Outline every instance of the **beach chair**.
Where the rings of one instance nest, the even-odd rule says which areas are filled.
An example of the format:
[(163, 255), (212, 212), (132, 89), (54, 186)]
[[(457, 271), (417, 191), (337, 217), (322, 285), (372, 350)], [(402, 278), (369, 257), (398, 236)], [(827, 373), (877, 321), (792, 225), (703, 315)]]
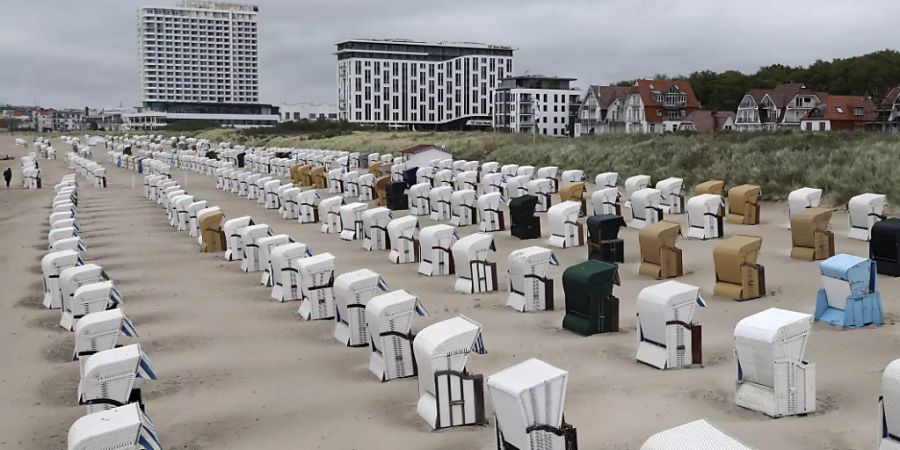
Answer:
[(463, 316), (458, 316), (431, 325), (421, 330), (415, 338), (413, 344), (414, 354), (418, 370), (419, 399), (417, 403), (417, 412), (431, 428), (436, 429), (460, 426), (481, 424), (485, 422), (483, 395), (483, 377), (479, 374), (469, 374), (466, 369), (466, 363), (470, 352), (484, 353), (481, 337), (481, 325)]
[(551, 246), (561, 248), (567, 248), (584, 245), (584, 235), (583, 224), (578, 221), (578, 217), (581, 210), (581, 206), (579, 202), (573, 201), (564, 201), (551, 207), (547, 212), (547, 216), (551, 235), (547, 242)]
[(408, 197), (406, 192), (408, 187), (406, 181), (394, 180), (387, 182), (385, 190), (387, 198), (386, 199), (386, 207), (393, 211), (409, 209)]
[(639, 231), (639, 241), (641, 257), (640, 274), (660, 279), (674, 278), (683, 275), (682, 250), (676, 247), (677, 236), (681, 234), (680, 224), (663, 221), (645, 227)]
[[(108, 280), (102, 266), (90, 263), (89, 263), (63, 269), (59, 275), (59, 283), (61, 303), (61, 311), (60, 326), (69, 331), (73, 329), (76, 319), (75, 314), (83, 315), (84, 307), (73, 308), (76, 291), (81, 287), (90, 284)], [(116, 292), (105, 291), (109, 303), (117, 304), (121, 299)], [(93, 297), (90, 292), (83, 292), (78, 301), (86, 301)], [(104, 289), (100, 289), (98, 293), (104, 293)]]
[(315, 255), (291, 260), (291, 268), (297, 271), (298, 281), (301, 297), (301, 303), (297, 313), (305, 320), (313, 320), (330, 319), (334, 317), (334, 303), (333, 290), (335, 257), (328, 252)]
[(619, 331), (619, 301), (613, 294), (613, 284), (619, 284), (617, 264), (594, 260), (590, 260), (571, 266), (564, 271), (562, 280), (566, 301), (566, 311), (562, 324), (563, 328), (583, 336), (589, 336), (593, 334), (615, 332)]
[(883, 321), (883, 312), (880, 294), (877, 288), (877, 277), (874, 261), (856, 256), (845, 254), (839, 254), (820, 262), (820, 269), (824, 286), (818, 290), (815, 313), (815, 320), (844, 328), (860, 327), (872, 324), (881, 325)]
[(471, 189), (466, 189), (457, 191), (451, 193), (450, 204), (451, 216), (450, 223), (455, 226), (459, 227), (464, 226), (474, 225), (477, 220), (476, 191)]
[(259, 270), (263, 271), (261, 278), (260, 284), (266, 287), (271, 287), (275, 279), (275, 273), (272, 268), (272, 251), (277, 247), (291, 243), (292, 240), (288, 234), (278, 234), (276, 235), (262, 236), (256, 239), (256, 247)]
[(440, 170), (434, 173), (431, 182), (433, 188), (444, 187), (444, 186), (449, 187), (453, 190), (453, 171), (445, 169), (444, 170)]
[(556, 258), (551, 250), (537, 246), (532, 246), (512, 251), (508, 257), (508, 287), (507, 306), (521, 312), (554, 310), (554, 283), (552, 278), (548, 276), (549, 265), (558, 265)]
[(517, 198), (528, 193), (526, 185), (531, 179), (530, 177), (522, 175), (521, 176), (517, 175), (506, 179), (505, 187), (506, 191), (506, 197), (510, 200)]
[(594, 259), (608, 262), (617, 263), (624, 262), (624, 240), (618, 237), (619, 229), (626, 226), (623, 218), (619, 216), (610, 214), (593, 215), (587, 218), (586, 223), (588, 242), (588, 259)]
[(342, 233), (343, 229), (341, 222), (340, 208), (344, 203), (343, 197), (339, 195), (323, 199), (319, 202), (318, 209), (318, 215), (322, 222), (321, 232), (326, 234), (335, 233)]
[(500, 164), (495, 161), (488, 161), (490, 162), (485, 162), (481, 164), (480, 169), (480, 173), (483, 178), (487, 174), (500, 173)]
[(706, 307), (705, 302), (700, 295), (700, 288), (675, 281), (667, 281), (642, 289), (638, 294), (636, 303), (637, 311), (637, 326), (638, 348), (635, 360), (660, 369), (688, 368), (695, 365), (702, 365), (702, 329), (700, 324), (693, 321), (694, 312), (697, 306)]
[(502, 176), (504, 180), (508, 180), (510, 178), (517, 176), (518, 168), (519, 166), (516, 164), (507, 164), (500, 166), (500, 172), (499, 172)]
[(329, 177), (324, 166), (317, 166), (311, 168), (310, 173), (310, 178), (312, 185), (313, 189), (325, 189), (329, 187)]
[(848, 237), (859, 240), (869, 241), (871, 236), (871, 229), (876, 222), (885, 219), (884, 210), (887, 202), (885, 194), (878, 194), (867, 193), (852, 197), (848, 203), (848, 213), (850, 225), (848, 233)]
[(343, 177), (345, 170), (343, 167), (340, 167), (329, 170), (327, 174), (328, 178), (327, 191), (332, 194), (341, 194), (344, 192)]
[(379, 290), (386, 291), (387, 287), (380, 275), (368, 269), (361, 269), (341, 274), (334, 278), (334, 284), (333, 288), (335, 312), (334, 316), (335, 324), (333, 335), (336, 340), (349, 347), (357, 347), (368, 346), (369, 340), (366, 325), (366, 305), (376, 294)]
[(377, 207), (365, 210), (362, 214), (362, 247), (368, 251), (390, 249), (390, 241), (388, 237), (388, 225), (393, 217), (390, 209), (383, 207)]
[(595, 184), (597, 185), (597, 189), (610, 188), (618, 188), (618, 178), (619, 176), (617, 172), (605, 172), (599, 174), (595, 176)]
[(502, 185), (503, 175), (499, 173), (494, 172), (492, 173), (482, 173), (482, 190), (483, 194), (492, 193), (502, 193)]
[[(224, 259), (228, 261), (240, 260), (243, 254), (243, 246), (240, 232), (244, 228), (255, 224), (250, 216), (244, 216), (225, 221), (222, 228), (226, 239), (227, 249), (225, 250)], [(207, 242), (204, 237), (204, 242)]]
[(370, 355), (369, 370), (381, 381), (408, 377), (416, 375), (416, 367), (413, 354), (412, 343), (415, 336), (410, 332), (414, 313), (424, 317), (428, 314), (421, 305), (417, 297), (404, 290), (397, 290), (372, 297), (365, 306), (365, 324), (370, 346)]
[(374, 200), (374, 185), (375, 177), (370, 174), (366, 173), (359, 176), (358, 181), (359, 187), (358, 200), (362, 202), (366, 202)]
[(657, 182), (655, 187), (660, 193), (660, 207), (665, 214), (680, 214), (684, 212), (684, 197), (683, 188), (684, 182), (682, 178), (670, 177)]
[(387, 231), (390, 243), (390, 247), (389, 259), (392, 263), (399, 264), (413, 263), (418, 262), (420, 258), (419, 251), (419, 244), (415, 234), (419, 226), (417, 217), (410, 215), (390, 220), (387, 226)]
[(594, 191), (591, 195), (592, 210), (594, 215), (608, 214), (620, 216), (621, 214), (621, 208), (619, 202), (620, 193), (617, 187), (602, 187)]
[(789, 193), (787, 200), (788, 212), (788, 228), (791, 228), (791, 220), (794, 215), (806, 209), (819, 207), (820, 201), (823, 193), (822, 189), (803, 187)]
[(140, 389), (134, 389), (136, 379), (157, 380), (149, 361), (138, 344), (130, 344), (125, 346), (97, 352), (87, 357), (83, 364), (81, 378), (77, 388), (79, 404), (87, 407), (88, 414), (126, 405), (130, 403), (141, 403)]
[(436, 276), (449, 275), (455, 273), (454, 262), (451, 247), (458, 238), (457, 232), (453, 226), (442, 224), (438, 224), (422, 228), (419, 234), (420, 258), (420, 262), (417, 273), (428, 276)]
[(220, 252), (225, 250), (227, 245), (226, 234), (224, 230), (224, 214), (218, 206), (203, 208), (197, 212), (197, 219), (199, 226), (199, 236), (200, 252)]
[[(541, 237), (541, 228), (540, 219), (534, 215), (534, 210), (538, 201), (537, 197), (529, 195), (525, 195), (509, 201), (509, 208), (511, 220), (511, 235), (521, 239), (533, 239)], [(553, 206), (559, 208), (562, 203)]]
[(705, 194), (715, 195), (722, 196), (724, 187), (724, 182), (720, 180), (708, 180), (710, 181), (703, 182), (696, 185), (693, 190), (693, 196), (699, 196)]
[(879, 445), (878, 450), (895, 450), (900, 449), (900, 420), (900, 360), (893, 360), (884, 370), (882, 376), (882, 394), (878, 402), (878, 422), (879, 430), (878, 439)]
[(890, 218), (877, 222), (873, 225), (869, 245), (869, 253), (876, 264), (878, 273), (894, 277), (900, 276), (900, 219), (896, 218)]
[(713, 250), (713, 256), (716, 279), (714, 294), (723, 296), (738, 300), (746, 300), (758, 298), (766, 294), (764, 267), (756, 263), (762, 243), (762, 238), (755, 236), (738, 235), (719, 242)]
[(387, 183), (390, 182), (390, 176), (382, 176), (375, 179), (374, 184), (375, 198), (377, 206), (387, 206)]
[(121, 296), (115, 288), (114, 284), (110, 279), (97, 282), (87, 283), (80, 286), (74, 291), (73, 297), (68, 303), (68, 310), (63, 310), (61, 325), (63, 328), (71, 331), (75, 329), (82, 318), (93, 313), (105, 311), (110, 309), (117, 308), (122, 302)]
[(265, 198), (264, 205), (265, 209), (278, 209), (280, 206), (280, 199), (277, 191), (281, 186), (281, 180), (274, 179), (269, 181), (265, 182), (264, 187)]
[(266, 224), (255, 224), (238, 229), (237, 232), (241, 241), (241, 270), (245, 272), (257, 272), (265, 269), (265, 262), (260, 260), (259, 239), (273, 235), (271, 228)]
[(663, 219), (663, 209), (661, 205), (661, 191), (651, 188), (645, 188), (632, 193), (630, 210), (631, 214), (631, 219), (628, 224), (629, 227), (640, 230), (647, 225), (659, 222)]
[(530, 179), (525, 185), (525, 191), (530, 195), (536, 196), (538, 199), (538, 203), (536, 206), (536, 212), (546, 212), (552, 205), (552, 195), (554, 192), (554, 185), (553, 180), (546, 178)]
[(74, 250), (80, 252), (80, 253), (86, 251), (86, 246), (84, 242), (81, 238), (76, 236), (57, 240), (51, 247), (49, 253), (57, 252), (64, 250)]
[(123, 449), (162, 450), (162, 446), (158, 437), (155, 427), (138, 403), (134, 403), (109, 409), (86, 415), (76, 420), (69, 429), (67, 437), (67, 450)]
[(430, 197), (431, 185), (428, 183), (419, 183), (409, 187), (408, 195), (410, 206), (410, 215), (423, 216), (431, 214), (430, 201)]
[(701, 419), (678, 426), (655, 434), (645, 441), (639, 450), (755, 450), (750, 447), (729, 436), (713, 425), (705, 420)]
[(624, 183), (626, 206), (630, 206), (633, 194), (638, 191), (649, 187), (651, 182), (651, 177), (648, 175), (636, 175), (626, 179)]
[(724, 218), (722, 214), (724, 207), (724, 203), (720, 195), (710, 194), (701, 194), (690, 198), (687, 203), (687, 220), (688, 224), (686, 237), (703, 240), (719, 238), (723, 237), (724, 233), (723, 222)]
[(112, 349), (117, 347), (119, 336), (123, 335), (127, 337), (137, 338), (138, 336), (133, 323), (125, 314), (121, 308), (113, 308), (87, 314), (80, 318), (75, 325), (74, 330), (75, 342), (73, 354), (73, 360), (86, 361), (87, 357), (100, 351)]
[(448, 186), (433, 187), (429, 192), (429, 201), (431, 208), (430, 218), (435, 221), (449, 221), (452, 215), (451, 204), (451, 199), (453, 191), (452, 187)]
[(575, 428), (565, 422), (564, 417), (565, 392), (569, 373), (537, 359), (532, 358), (487, 377), (487, 384), (494, 408), (498, 450), (577, 450), (577, 433)]
[(60, 240), (74, 237), (78, 237), (80, 233), (76, 227), (64, 227), (51, 230), (48, 233), (48, 249), (51, 249), (56, 242)]
[(491, 292), (497, 290), (497, 274), (496, 263), (488, 261), (488, 253), (496, 250), (493, 235), (483, 233), (474, 233), (457, 240), (452, 246), (451, 251), (457, 277), (454, 287), (456, 291), (464, 293), (474, 293)]
[(478, 217), (480, 217), (479, 228), (479, 232), (492, 232), (505, 230), (505, 217), (504, 213), (500, 208), (502, 201), (502, 195), (498, 192), (492, 192), (483, 194), (477, 198)]
[(364, 227), (362, 217), (363, 213), (368, 207), (367, 203), (361, 203), (357, 202), (339, 206), (339, 210), (341, 227), (340, 236), (342, 240), (350, 241), (362, 238)]
[(746, 184), (733, 187), (728, 191), (728, 214), (726, 219), (729, 223), (749, 225), (755, 225), (760, 223), (760, 211), (759, 198), (761, 191), (760, 186)]
[(579, 215), (582, 216), (586, 214), (586, 202), (584, 197), (585, 189), (585, 182), (582, 181), (578, 182), (574, 182), (562, 184), (559, 191), (560, 202), (571, 201), (579, 202), (580, 206), (580, 211)]
[(832, 213), (831, 209), (821, 208), (808, 208), (794, 214), (791, 219), (791, 230), (792, 244), (791, 257), (811, 261), (826, 259), (835, 254), (834, 241), (834, 235), (828, 228)]
[(344, 193), (345, 197), (356, 198), (359, 196), (359, 174), (356, 170), (352, 170), (344, 173), (342, 176), (341, 182), (344, 189)]
[(299, 217), (299, 206), (297, 202), (297, 198), (301, 191), (300, 187), (290, 186), (290, 187), (283, 189), (280, 194), (280, 204), (281, 206), (279, 211), (282, 218), (286, 220), (297, 220)]
[(60, 287), (60, 274), (67, 269), (78, 266), (83, 265), (84, 262), (79, 251), (75, 250), (60, 250), (62, 251), (52, 252), (47, 254), (42, 258), (41, 263), (42, 275), (44, 292), (43, 303), (44, 307), (50, 309), (62, 308), (62, 299)]
[(297, 270), (294, 266), (293, 261), (313, 255), (306, 244), (297, 242), (292, 242), (285, 244), (279, 245), (271, 249), (269, 258), (270, 264), (270, 271), (272, 279), (272, 288), (270, 296), (275, 300), (283, 302), (286, 301), (299, 300), (302, 298), (299, 286), (299, 275)]
[[(189, 233), (190, 237), (200, 237), (200, 228), (198, 218), (198, 213), (202, 210), (207, 208), (207, 201), (193, 201), (188, 203), (185, 209), (187, 218), (186, 225), (187, 223), (186, 229)], [(182, 232), (186, 230), (178, 230)]]
[(473, 170), (459, 172), (456, 176), (455, 183), (455, 190), (459, 191), (462, 190), (470, 190), (477, 191), (478, 187), (478, 172), (474, 170)]
[(738, 406), (763, 413), (771, 417), (779, 417), (812, 413), (816, 410), (815, 365), (805, 361), (805, 351), (813, 319), (813, 315), (775, 308), (770, 308), (740, 320), (734, 330), (737, 365), (737, 386), (735, 399)]
[(311, 188), (310, 190), (302, 191), (297, 194), (295, 198), (296, 199), (298, 215), (297, 219), (299, 223), (319, 223), (319, 202), (320, 196), (317, 190)]

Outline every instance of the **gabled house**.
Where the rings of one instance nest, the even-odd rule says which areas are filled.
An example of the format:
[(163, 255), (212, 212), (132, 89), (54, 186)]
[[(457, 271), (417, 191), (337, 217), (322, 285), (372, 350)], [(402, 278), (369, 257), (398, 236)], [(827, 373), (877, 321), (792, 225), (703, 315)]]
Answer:
[(580, 128), (580, 134), (598, 134), (624, 131), (624, 123), (623, 119), (625, 102), (633, 87), (592, 85), (587, 91), (581, 102), (578, 113), (578, 124)]
[(735, 120), (735, 128), (740, 131), (774, 130), (783, 128), (794, 129), (799, 128), (801, 120), (816, 106), (827, 93), (816, 92), (809, 88), (803, 83), (789, 83), (780, 85), (772, 89), (755, 89), (748, 92), (742, 99), (738, 107)]
[(829, 95), (822, 98), (822, 102), (807, 113), (801, 120), (800, 129), (806, 131), (853, 130), (864, 130), (868, 123), (876, 119), (877, 111), (873, 102), (866, 97), (858, 96), (845, 96)]
[(626, 133), (661, 133), (667, 131), (677, 131), (678, 125), (689, 115), (701, 107), (688, 80), (638, 80), (625, 100), (624, 122)]
[(890, 90), (888, 93), (877, 106), (877, 117), (875, 121), (875, 128), (884, 131), (897, 133), (900, 129), (900, 85)]

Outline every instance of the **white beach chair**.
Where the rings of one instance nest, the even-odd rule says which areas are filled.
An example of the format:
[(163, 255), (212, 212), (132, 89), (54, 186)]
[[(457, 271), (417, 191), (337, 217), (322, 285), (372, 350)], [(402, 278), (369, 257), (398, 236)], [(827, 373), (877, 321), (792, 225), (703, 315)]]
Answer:
[(162, 446), (157, 436), (157, 432), (153, 424), (137, 403), (126, 405), (86, 415), (75, 421), (69, 429), (67, 439), (67, 450), (123, 449), (162, 450)]
[(243, 216), (237, 218), (231, 219), (224, 222), (223, 227), (223, 231), (225, 235), (227, 248), (224, 254), (224, 259), (228, 261), (240, 260), (242, 256), (242, 242), (240, 232), (242, 228), (255, 224), (250, 216)]
[(684, 212), (684, 199), (683, 188), (684, 182), (682, 178), (671, 177), (656, 182), (656, 188), (661, 194), (660, 206), (665, 214), (680, 214)]
[(885, 218), (884, 211), (887, 201), (886, 196), (882, 194), (867, 193), (852, 197), (848, 203), (848, 211), (850, 226), (848, 233), (849, 238), (866, 241), (870, 240), (872, 226), (877, 222)]
[(631, 219), (628, 223), (628, 226), (635, 229), (641, 229), (650, 224), (656, 223), (662, 220), (663, 216), (663, 209), (661, 205), (661, 191), (651, 188), (644, 188), (631, 194)]
[(452, 215), (451, 204), (451, 199), (453, 191), (452, 187), (448, 186), (440, 186), (432, 188), (429, 192), (429, 201), (431, 209), (430, 218), (435, 221), (446, 221), (450, 220)]
[(136, 379), (157, 380), (156, 376), (146, 356), (141, 350), (139, 344), (131, 344), (125, 346), (101, 351), (87, 357), (83, 365), (81, 379), (78, 386), (78, 394), (79, 404), (86, 405), (89, 414), (136, 402), (140, 404), (139, 391), (133, 391)]
[(584, 245), (584, 238), (583, 227), (578, 221), (581, 208), (581, 203), (574, 201), (565, 201), (551, 207), (547, 213), (551, 236), (547, 242), (551, 246), (561, 248), (566, 248)]
[(299, 287), (299, 273), (293, 261), (313, 255), (306, 244), (295, 242), (274, 247), (270, 253), (271, 272), (273, 280), (272, 288), (270, 297), (275, 300), (283, 302), (302, 299), (302, 294)]
[(546, 212), (552, 204), (552, 195), (554, 192), (554, 184), (553, 180), (546, 178), (537, 178), (528, 181), (525, 186), (527, 193), (538, 198), (538, 202), (535, 208), (535, 212)]
[(666, 281), (640, 290), (637, 299), (637, 324), (638, 348), (636, 357), (638, 361), (660, 369), (684, 368), (702, 364), (702, 330), (698, 323), (693, 322), (693, 314), (697, 306), (707, 306), (700, 295), (700, 288), (675, 281)]
[(479, 232), (491, 232), (504, 230), (505, 226), (504, 213), (500, 208), (503, 201), (501, 194), (498, 192), (491, 192), (480, 195), (477, 200), (478, 214), (480, 218), (479, 227)]
[(256, 224), (240, 228), (237, 232), (241, 240), (241, 270), (245, 272), (256, 272), (264, 269), (264, 262), (260, 260), (260, 254), (258, 240), (264, 237), (272, 236), (272, 229), (266, 224)]
[(729, 436), (710, 423), (705, 420), (698, 420), (669, 429), (655, 434), (645, 441), (639, 450), (753, 450), (752, 448)]
[(497, 273), (496, 264), (488, 260), (488, 253), (496, 250), (493, 235), (482, 233), (474, 233), (457, 240), (452, 246), (452, 257), (455, 264), (457, 279), (454, 286), (456, 291), (469, 294), (474, 293), (491, 292), (497, 290)]
[(419, 234), (420, 258), (420, 263), (418, 269), (418, 273), (429, 276), (449, 275), (454, 273), (453, 259), (451, 251), (451, 247), (454, 241), (459, 238), (454, 227), (446, 224), (439, 224), (426, 227), (421, 229)]
[(340, 237), (343, 240), (350, 241), (360, 239), (363, 233), (363, 224), (362, 215), (369, 205), (366, 203), (356, 202), (340, 206), (339, 210), (341, 226)]
[[(71, 331), (74, 326), (75, 320), (72, 303), (74, 302), (76, 290), (85, 285), (109, 280), (101, 266), (89, 263), (67, 268), (61, 271), (59, 277), (59, 281), (61, 304), (61, 313), (60, 326), (65, 329)], [(120, 298), (116, 292), (115, 300), (120, 302)]]
[(451, 216), (450, 223), (455, 226), (466, 226), (475, 224), (477, 218), (476, 191), (471, 189), (457, 190), (451, 194)]
[(553, 279), (548, 276), (549, 265), (558, 265), (556, 258), (551, 250), (537, 246), (532, 246), (512, 251), (508, 257), (508, 289), (507, 306), (521, 312), (550, 310), (554, 310), (554, 286)]
[(368, 269), (362, 269), (348, 272), (335, 277), (333, 287), (335, 310), (335, 327), (333, 335), (341, 343), (350, 347), (359, 347), (368, 345), (369, 341), (366, 326), (366, 317), (365, 313), (366, 305), (376, 294), (379, 290), (387, 292), (387, 286), (380, 275)]
[(288, 234), (276, 234), (278, 235), (262, 236), (256, 240), (259, 266), (263, 273), (261, 277), (260, 284), (266, 287), (272, 287), (275, 278), (272, 266), (272, 251), (277, 247), (291, 243), (292, 240)]
[(112, 349), (117, 347), (119, 336), (123, 335), (127, 337), (137, 338), (138, 336), (133, 323), (125, 314), (121, 307), (87, 314), (80, 318), (74, 327), (75, 343), (73, 354), (73, 360), (80, 360), (100, 351)]
[(418, 218), (412, 215), (408, 215), (391, 220), (386, 227), (390, 241), (390, 248), (389, 259), (392, 263), (399, 264), (414, 263), (419, 261), (419, 250), (418, 241), (416, 238), (416, 231), (419, 227)]
[(426, 216), (431, 214), (430, 199), (430, 195), (431, 187), (430, 183), (418, 183), (409, 188), (408, 193), (409, 204), (410, 210), (410, 214), (416, 216)]
[(322, 223), (321, 229), (322, 233), (330, 234), (331, 233), (341, 233), (343, 228), (341, 222), (340, 208), (344, 204), (344, 200), (342, 196), (338, 195), (323, 199), (319, 202), (318, 209), (318, 215)]
[(428, 316), (417, 297), (404, 290), (398, 290), (372, 297), (365, 306), (365, 322), (370, 345), (370, 355), (369, 370), (381, 381), (409, 377), (417, 374), (413, 356), (411, 327), (414, 314)]
[(300, 192), (296, 195), (296, 200), (298, 211), (298, 217), (297, 219), (299, 223), (317, 223), (319, 220), (319, 202), (320, 196), (317, 190), (313, 189)]
[(724, 210), (724, 201), (722, 196), (713, 194), (703, 194), (689, 198), (687, 204), (687, 220), (688, 226), (687, 237), (704, 240), (724, 237), (724, 218), (723, 214)]
[(362, 215), (363, 231), (362, 247), (367, 251), (382, 250), (386, 250), (390, 248), (390, 242), (388, 236), (388, 225), (393, 217), (391, 210), (385, 207), (378, 207), (365, 210)]
[(60, 250), (62, 251), (48, 253), (42, 258), (41, 263), (44, 291), (43, 304), (45, 308), (52, 309), (62, 308), (62, 300), (59, 279), (61, 272), (67, 269), (85, 264), (79, 251), (73, 250)]
[(330, 319), (334, 317), (334, 299), (333, 295), (334, 267), (335, 257), (328, 252), (292, 260), (291, 267), (297, 270), (301, 295), (301, 304), (297, 312), (304, 320), (311, 320)]
[(789, 193), (787, 201), (788, 211), (787, 229), (791, 228), (790, 222), (793, 215), (805, 209), (818, 207), (823, 193), (822, 189), (803, 187)]

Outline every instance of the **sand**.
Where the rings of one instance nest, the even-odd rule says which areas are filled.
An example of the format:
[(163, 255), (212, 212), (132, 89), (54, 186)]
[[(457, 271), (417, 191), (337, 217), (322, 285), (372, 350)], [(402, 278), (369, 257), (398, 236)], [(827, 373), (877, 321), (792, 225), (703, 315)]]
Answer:
[[(899, 355), (897, 279), (878, 276), (887, 320), (885, 326), (843, 331), (823, 324), (814, 325), (807, 355), (817, 370), (817, 411), (805, 417), (774, 419), (734, 406), (735, 370), (732, 331), (739, 319), (773, 306), (812, 313), (820, 280), (818, 264), (791, 259), (785, 205), (765, 204), (760, 226), (726, 225), (726, 234), (757, 234), (765, 237), (760, 262), (766, 267), (768, 296), (743, 303), (713, 295), (712, 241), (680, 240), (686, 275), (677, 280), (699, 286), (709, 305), (694, 316), (703, 324), (704, 368), (663, 372), (636, 362), (634, 300), (639, 290), (659, 281), (638, 275), (639, 250), (636, 230), (623, 229), (627, 262), (620, 267), (622, 285), (614, 289), (621, 302), (621, 332), (584, 338), (561, 329), (563, 294), (559, 278), (564, 268), (585, 260), (586, 247), (554, 250), (562, 266), (550, 269), (557, 286), (557, 311), (522, 314), (506, 308), (506, 257), (513, 248), (546, 244), (546, 239), (521, 241), (504, 232), (495, 233), (501, 291), (487, 295), (463, 295), (453, 291), (454, 278), (417, 276), (415, 265), (389, 265), (386, 251), (365, 252), (359, 241), (347, 242), (320, 232), (318, 226), (282, 220), (275, 211), (215, 188), (214, 178), (173, 169), (173, 175), (189, 193), (223, 209), (227, 217), (247, 215), (309, 245), (314, 252), (336, 255), (336, 273), (368, 267), (381, 273), (391, 288), (417, 293), (432, 315), (414, 320), (413, 330), (462, 313), (482, 323), (487, 355), (471, 355), (467, 369), (486, 376), (533, 356), (570, 371), (565, 419), (578, 428), (579, 448), (636, 449), (652, 433), (700, 418), (707, 418), (730, 434), (759, 449), (872, 449), (879, 430), (875, 414), (882, 369)], [(94, 157), (108, 166), (109, 187), (101, 191), (82, 183), (78, 216), (87, 246), (86, 260), (103, 265), (123, 296), (125, 311), (133, 320), (160, 381), (142, 383), (145, 404), (166, 449), (495, 449), (494, 424), (432, 432), (416, 413), (417, 386), (415, 378), (380, 383), (367, 369), (368, 349), (344, 347), (332, 338), (333, 321), (304, 322), (295, 314), (299, 303), (273, 303), (258, 273), (247, 274), (217, 254), (201, 254), (194, 240), (168, 226), (163, 209), (142, 197), (141, 175), (105, 164), (105, 151), (97, 150)], [(85, 412), (76, 399), (78, 364), (71, 361), (72, 335), (58, 326), (59, 311), (41, 308), (40, 258), (47, 252), (46, 233), (52, 186), (67, 172), (63, 160), (40, 161), (45, 189), (27, 191), (20, 188), (19, 160), (0, 162), (0, 171), (11, 165), (15, 173), (13, 190), (0, 189), (0, 285), (3, 289), (0, 313), (0, 361), (0, 449), (65, 449), (68, 426)], [(866, 256), (868, 244), (846, 238), (847, 214), (839, 211), (832, 219), (837, 251)], [(26, 154), (6, 135), (0, 137), (0, 153)], [(61, 142), (53, 141), (61, 158), (67, 150)], [(471, 226), (459, 230), (463, 236), (477, 230)], [(684, 214), (669, 218), (685, 224)], [(486, 394), (487, 416), (493, 413)]]

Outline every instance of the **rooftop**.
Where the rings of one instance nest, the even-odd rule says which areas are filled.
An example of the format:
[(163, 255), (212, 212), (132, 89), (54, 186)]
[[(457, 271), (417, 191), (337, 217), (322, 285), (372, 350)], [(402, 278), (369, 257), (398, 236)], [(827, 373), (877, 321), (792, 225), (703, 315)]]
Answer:
[(489, 49), (493, 49), (514, 50), (513, 47), (501, 45), (471, 42), (461, 42), (447, 41), (433, 42), (417, 41), (409, 39), (395, 38), (385, 38), (381, 39), (375, 38), (355, 38), (337, 42), (336, 45), (356, 42), (361, 43), (391, 44), (410, 45), (444, 47), (476, 48)]

